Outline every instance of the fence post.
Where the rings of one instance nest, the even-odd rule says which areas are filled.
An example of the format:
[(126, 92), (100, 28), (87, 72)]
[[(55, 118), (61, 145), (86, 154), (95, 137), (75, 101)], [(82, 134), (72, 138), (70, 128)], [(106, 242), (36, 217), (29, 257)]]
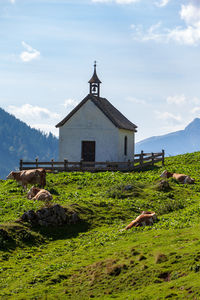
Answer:
[(110, 170), (111, 166), (109, 161), (106, 161), (106, 166), (107, 170)]
[(20, 167), (19, 168), (21, 172), (23, 168), (23, 161), (24, 160), (20, 159)]
[(165, 150), (162, 150), (162, 166), (164, 166), (164, 162)]
[(36, 163), (36, 170), (38, 167), (38, 158), (35, 159)]
[(135, 160), (135, 154), (134, 152), (133, 163), (132, 161), (133, 167), (134, 170)]
[(67, 171), (68, 160), (64, 159), (64, 171)]
[(131, 166), (130, 159), (128, 161), (128, 168), (129, 170)]
[(140, 166), (142, 169), (143, 166), (143, 162), (144, 152), (145, 151), (141, 150), (140, 159)]
[(81, 159), (80, 162), (80, 170), (82, 170), (83, 164), (83, 159)]
[(154, 153), (152, 151), (152, 166), (154, 166)]
[(54, 160), (52, 158), (51, 163), (51, 168), (53, 172), (54, 170)]

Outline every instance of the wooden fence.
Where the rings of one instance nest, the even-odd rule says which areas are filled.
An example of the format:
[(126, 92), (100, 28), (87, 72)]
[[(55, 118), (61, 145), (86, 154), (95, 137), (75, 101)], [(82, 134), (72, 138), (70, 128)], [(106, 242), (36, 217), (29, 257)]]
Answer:
[(74, 171), (89, 171), (93, 172), (104, 171), (131, 171), (144, 168), (148, 166), (153, 166), (157, 163), (161, 161), (164, 166), (164, 158), (165, 154), (163, 149), (161, 153), (144, 153), (142, 150), (140, 154), (134, 154), (134, 161), (120, 162), (86, 162), (81, 160), (80, 162), (70, 162), (66, 159), (61, 162), (54, 161), (53, 159), (49, 162), (39, 162), (37, 158), (32, 162), (26, 162), (20, 159), (20, 170), (25, 170), (39, 168), (44, 168), (53, 172), (60, 172), (67, 171), (65, 172)]

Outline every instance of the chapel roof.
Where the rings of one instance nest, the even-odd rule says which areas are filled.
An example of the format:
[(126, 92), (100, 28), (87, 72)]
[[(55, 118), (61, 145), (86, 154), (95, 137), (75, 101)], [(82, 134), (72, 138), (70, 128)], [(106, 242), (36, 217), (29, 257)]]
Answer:
[(136, 131), (137, 126), (130, 121), (118, 110), (105, 98), (99, 97), (89, 94), (68, 114), (61, 122), (59, 122), (56, 126), (57, 128), (62, 126), (80, 109), (87, 101), (91, 100), (107, 117), (117, 128), (122, 129), (128, 130), (136, 132), (137, 130)]

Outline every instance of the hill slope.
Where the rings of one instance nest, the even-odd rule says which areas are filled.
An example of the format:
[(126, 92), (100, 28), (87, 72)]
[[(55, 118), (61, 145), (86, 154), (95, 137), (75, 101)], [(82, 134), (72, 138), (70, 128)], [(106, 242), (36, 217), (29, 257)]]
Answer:
[(51, 134), (48, 136), (43, 134), (39, 131), (30, 127), (23, 122), (17, 119), (12, 115), (0, 108), (0, 178), (5, 178), (6, 175), (12, 170), (19, 167), (19, 159), (29, 160), (33, 160), (37, 157), (41, 160), (49, 160), (53, 158), (57, 160), (58, 152), (58, 139)]
[(164, 135), (160, 136), (151, 137), (142, 141), (137, 143), (136, 146), (136, 153), (138, 153), (142, 150), (145, 152), (158, 152), (164, 149), (166, 154), (168, 156), (181, 154), (195, 152), (200, 150), (200, 138), (199, 140), (200, 132), (200, 119), (196, 118), (183, 130), (182, 130)]
[[(200, 299), (200, 252), (199, 248), (200, 182), (199, 178), (200, 168), (200, 152), (167, 158), (165, 168), (172, 172), (186, 173), (195, 178), (195, 185), (183, 185), (170, 178), (168, 182), (171, 189), (161, 191), (158, 187), (159, 177), (164, 168), (160, 166), (141, 172), (119, 173), (121, 172), (87, 173), (76, 172), (70, 173), (48, 174), (46, 187), (53, 195), (53, 202), (74, 210), (78, 213), (81, 220), (76, 224), (69, 224), (56, 228), (32, 227), (28, 224), (13, 223), (23, 212), (31, 209), (36, 210), (45, 204), (39, 201), (28, 200), (21, 187), (15, 182), (10, 180), (0, 182), (0, 250), (0, 298), (5, 299), (107, 299), (134, 299), (138, 300), (163, 299)], [(133, 228), (128, 231), (123, 231), (126, 225), (139, 214), (140, 210), (154, 210), (158, 216), (158, 222), (152, 226), (141, 228)]]

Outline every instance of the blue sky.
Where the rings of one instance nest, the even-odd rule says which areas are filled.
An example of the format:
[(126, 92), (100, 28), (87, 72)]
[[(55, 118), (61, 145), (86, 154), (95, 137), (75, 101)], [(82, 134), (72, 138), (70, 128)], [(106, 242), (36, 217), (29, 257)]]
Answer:
[(159, 135), (182, 129), (196, 117), (200, 117), (200, 18), (200, 1), (194, 0), (83, 0), (0, 0), (0, 106), (33, 127), (39, 128), (46, 132), (50, 131), (58, 135), (55, 125), (71, 111), (75, 105), (83, 99), (89, 92), (88, 81), (91, 77), (93, 72), (93, 62), (97, 59), (97, 69), (98, 75), (102, 82), (101, 89), (101, 96), (105, 97), (129, 119), (138, 126), (136, 141), (152, 136)]

